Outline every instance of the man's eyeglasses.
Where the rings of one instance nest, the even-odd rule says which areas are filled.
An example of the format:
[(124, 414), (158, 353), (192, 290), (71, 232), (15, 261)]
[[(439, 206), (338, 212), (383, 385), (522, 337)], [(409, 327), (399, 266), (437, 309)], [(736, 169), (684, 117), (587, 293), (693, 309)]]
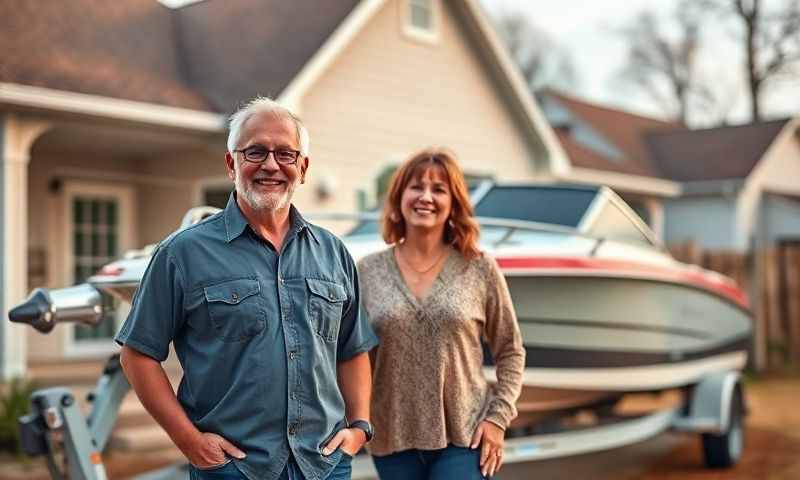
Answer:
[(263, 163), (268, 157), (271, 152), (274, 156), (275, 160), (278, 164), (289, 165), (296, 163), (299, 157), (300, 151), (282, 147), (274, 149), (268, 149), (262, 146), (255, 145), (241, 150), (234, 150), (234, 152), (239, 152), (243, 154), (244, 160), (253, 163)]

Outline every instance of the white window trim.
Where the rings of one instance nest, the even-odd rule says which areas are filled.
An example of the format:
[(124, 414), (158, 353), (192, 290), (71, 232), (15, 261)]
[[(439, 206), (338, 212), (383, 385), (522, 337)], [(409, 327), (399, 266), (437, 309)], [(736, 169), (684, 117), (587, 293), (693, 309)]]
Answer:
[(402, 24), (403, 33), (410, 39), (424, 43), (433, 44), (438, 43), (440, 37), (441, 21), (441, 0), (431, 0), (431, 29), (427, 30), (414, 26), (411, 17), (411, 0), (403, 0), (397, 4), (401, 7), (400, 17)]
[[(134, 219), (136, 215), (134, 197), (134, 189), (131, 185), (101, 183), (67, 180), (64, 184), (62, 209), (64, 221), (61, 240), (62, 254), (65, 260), (62, 275), (62, 285), (72, 285), (74, 281), (74, 268), (75, 264), (73, 238), (73, 215), (72, 208), (74, 198), (78, 196), (112, 197), (118, 202), (119, 248), (120, 254), (135, 247), (136, 235)], [(112, 340), (87, 340), (77, 341), (74, 336), (75, 325), (71, 323), (64, 323), (62, 328), (64, 357), (69, 358), (101, 358), (119, 351), (119, 347)], [(129, 308), (128, 304), (122, 304), (117, 317), (117, 329), (126, 315)]]

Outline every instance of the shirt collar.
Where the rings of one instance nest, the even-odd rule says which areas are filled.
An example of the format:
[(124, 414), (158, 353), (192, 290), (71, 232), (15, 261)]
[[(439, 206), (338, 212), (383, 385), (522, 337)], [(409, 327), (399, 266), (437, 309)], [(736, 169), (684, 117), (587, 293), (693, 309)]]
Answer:
[[(226, 231), (226, 241), (229, 243), (240, 236), (245, 230), (248, 225), (247, 220), (240, 210), (236, 200), (236, 192), (232, 191), (223, 214)], [(319, 241), (311, 228), (311, 224), (307, 222), (293, 205), (290, 205), (290, 226), (289, 235), (303, 231), (308, 232), (314, 241), (319, 245)]]

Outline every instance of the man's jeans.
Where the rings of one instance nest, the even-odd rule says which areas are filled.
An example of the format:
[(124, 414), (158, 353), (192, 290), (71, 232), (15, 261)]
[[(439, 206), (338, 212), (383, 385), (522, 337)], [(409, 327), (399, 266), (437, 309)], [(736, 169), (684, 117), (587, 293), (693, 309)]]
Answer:
[[(202, 470), (192, 466), (190, 468), (190, 480), (246, 480), (246, 478), (239, 470), (232, 461), (231, 461), (222, 466), (206, 470)], [(325, 480), (351, 480), (351, 470), (352, 457), (343, 452), (340, 461)], [(306, 480), (293, 457), (290, 457), (286, 467), (280, 476), (278, 480)]]
[(480, 449), (472, 449), (450, 445), (444, 449), (434, 450), (421, 450), (411, 449), (384, 456), (372, 456), (375, 466), (381, 480), (450, 480), (454, 479), (463, 480), (483, 480), (487, 478), (482, 475), (480, 469)]

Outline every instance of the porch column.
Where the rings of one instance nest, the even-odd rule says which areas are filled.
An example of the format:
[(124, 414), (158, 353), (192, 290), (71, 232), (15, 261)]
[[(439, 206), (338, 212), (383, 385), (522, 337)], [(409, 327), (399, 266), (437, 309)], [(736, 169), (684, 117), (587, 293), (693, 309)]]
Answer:
[(30, 159), (30, 147), (49, 127), (49, 123), (23, 118), (13, 114), (8, 114), (0, 118), (0, 256), (0, 348), (0, 382), (25, 374), (27, 349), (27, 326), (14, 324), (8, 321), (8, 310), (24, 299), (27, 293), (28, 277), (27, 267), (28, 247), (28, 212), (27, 208), (28, 186), (28, 166)]

